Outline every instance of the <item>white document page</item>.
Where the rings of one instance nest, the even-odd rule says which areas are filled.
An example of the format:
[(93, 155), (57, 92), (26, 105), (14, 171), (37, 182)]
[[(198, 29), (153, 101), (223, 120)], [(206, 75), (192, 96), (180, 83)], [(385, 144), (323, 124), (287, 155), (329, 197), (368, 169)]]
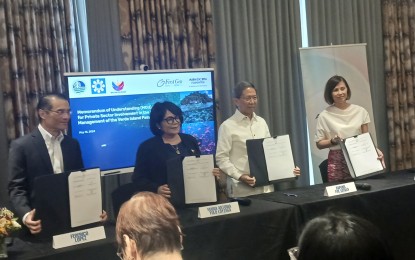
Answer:
[(102, 202), (101, 181), (100, 168), (89, 169), (89, 170), (73, 172), (68, 176), (70, 208), (71, 222), (71, 227), (75, 227), (93, 223), (100, 221), (100, 216), (102, 213)]
[(265, 138), (263, 142), (263, 146), (267, 168), (269, 179), (271, 181), (289, 178), (293, 178), (294, 176), (293, 171), (295, 167), (290, 141), (289, 135), (282, 135), (275, 138)]
[(378, 155), (376, 149), (369, 133), (365, 133), (354, 137), (352, 137), (345, 139), (344, 143), (356, 177), (384, 170), (381, 161), (377, 159)]
[(185, 195), (185, 203), (187, 204), (192, 203), (217, 202), (216, 192), (215, 179), (212, 173), (214, 167), (213, 160), (213, 155), (202, 155), (199, 157), (193, 156), (185, 157), (183, 161), (183, 172)]

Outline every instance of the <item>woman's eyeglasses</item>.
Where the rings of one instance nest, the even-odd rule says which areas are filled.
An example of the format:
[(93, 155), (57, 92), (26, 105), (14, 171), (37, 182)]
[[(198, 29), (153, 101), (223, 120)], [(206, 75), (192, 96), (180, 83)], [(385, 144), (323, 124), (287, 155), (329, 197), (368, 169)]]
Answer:
[(299, 255), (299, 247), (294, 247), (287, 250), (287, 251), (289, 255), (290, 259), (291, 260), (297, 260)]
[(118, 257), (122, 260), (123, 260), (123, 252), (121, 248), (119, 247), (116, 253)]
[(174, 124), (174, 122), (180, 123), (180, 118), (177, 116), (173, 117), (169, 117), (162, 119), (165, 121), (166, 121), (167, 124)]

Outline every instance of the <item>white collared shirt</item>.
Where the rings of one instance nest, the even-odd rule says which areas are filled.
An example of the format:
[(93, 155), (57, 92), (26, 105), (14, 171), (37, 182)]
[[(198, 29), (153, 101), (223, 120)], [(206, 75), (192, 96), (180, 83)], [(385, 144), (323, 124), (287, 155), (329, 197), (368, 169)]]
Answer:
[(61, 144), (62, 140), (63, 142), (64, 136), (62, 132), (56, 137), (53, 136), (48, 132), (39, 124), (38, 128), (45, 142), (49, 155), (52, 164), (53, 170), (55, 174), (60, 173), (62, 173), (64, 170), (63, 156), (62, 153)]
[(273, 191), (273, 185), (253, 188), (244, 183), (238, 181), (242, 174), (249, 174), (250, 172), (246, 144), (246, 140), (251, 139), (257, 139), (270, 137), (269, 127), (263, 118), (253, 113), (252, 119), (244, 115), (237, 109), (232, 116), (223, 122), (219, 128), (216, 156), (216, 161), (219, 168), (228, 175), (227, 186), (228, 195), (231, 197), (237, 197), (253, 195)]

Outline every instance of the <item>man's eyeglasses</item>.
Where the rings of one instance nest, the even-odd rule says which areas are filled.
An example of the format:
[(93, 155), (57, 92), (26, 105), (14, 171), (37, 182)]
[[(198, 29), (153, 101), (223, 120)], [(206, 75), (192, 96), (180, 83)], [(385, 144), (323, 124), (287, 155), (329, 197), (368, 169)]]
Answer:
[(180, 118), (177, 116), (173, 117), (169, 117), (162, 119), (165, 121), (166, 121), (167, 124), (174, 124), (174, 122), (180, 123)]
[(72, 112), (71, 112), (70, 108), (69, 110), (62, 109), (58, 109), (60, 110), (45, 110), (48, 111), (53, 112), (60, 116), (64, 116), (62, 115), (67, 114), (70, 116)]
[(248, 97), (243, 97), (239, 98), (247, 102), (251, 101), (251, 100), (255, 102), (255, 100), (256, 102), (258, 98), (256, 97), (258, 96), (250, 96)]

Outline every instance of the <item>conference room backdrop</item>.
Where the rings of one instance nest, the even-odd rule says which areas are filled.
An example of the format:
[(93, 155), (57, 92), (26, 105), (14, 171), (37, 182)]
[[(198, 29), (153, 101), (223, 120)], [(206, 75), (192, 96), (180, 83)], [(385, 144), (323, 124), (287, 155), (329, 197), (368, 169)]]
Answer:
[[(206, 55), (202, 62), (188, 58), (180, 66), (211, 66), (216, 68), (216, 82), (219, 119), (223, 121), (235, 111), (231, 97), (232, 86), (239, 80), (249, 80), (255, 83), (258, 89), (259, 99), (258, 113), (266, 119), (273, 135), (289, 133), (292, 137), (294, 154), (297, 163), (304, 171), (299, 183), (308, 184), (306, 127), (298, 48), (303, 47), (301, 43), (300, 2), (289, 0), (221, 0), (133, 1), (88, 0), (86, 12), (88, 23), (90, 66), (91, 71), (131, 69), (138, 63), (161, 63), (165, 54), (158, 49), (152, 52), (143, 47), (148, 42), (166, 42), (162, 35), (148, 33), (143, 42), (138, 41), (133, 44), (133, 50), (141, 55), (142, 60), (131, 59), (125, 51), (125, 44), (131, 44), (130, 35), (121, 34), (125, 19), (135, 21), (139, 14), (144, 15), (155, 10), (167, 10), (166, 15), (180, 11), (187, 11), (181, 16), (189, 25), (176, 28), (182, 30), (200, 18), (200, 13), (188, 12), (189, 8), (207, 13), (211, 10), (212, 15), (206, 17), (208, 24), (213, 23), (213, 33), (205, 33), (209, 26), (198, 28), (198, 36), (207, 42), (201, 52)], [(308, 46), (367, 43), (368, 64), (372, 98), (380, 102), (374, 102), (374, 113), (379, 145), (391, 159), (388, 163), (392, 169), (411, 168), (415, 162), (414, 144), (413, 95), (413, 77), (411, 60), (413, 53), (414, 43), (410, 41), (415, 33), (409, 24), (414, 15), (415, 1), (353, 0), (305, 0), (307, 14)], [(81, 42), (73, 42), (70, 31), (76, 27), (75, 18), (70, 14), (71, 7), (76, 1), (64, 0), (65, 7), (53, 8), (57, 1), (44, 1), (45, 12), (25, 13), (17, 10), (31, 10), (39, 1), (22, 1), (2, 0), (0, 4), (0, 59), (2, 87), (3, 94), (0, 106), (4, 110), (0, 121), (0, 153), (5, 163), (9, 141), (32, 130), (37, 124), (34, 108), (38, 97), (45, 89), (60, 90), (63, 71), (80, 70), (78, 56)], [(52, 44), (43, 47), (40, 40), (34, 44), (41, 47), (39, 52), (31, 51), (30, 28), (45, 28), (44, 24), (35, 22), (36, 15), (50, 15), (55, 11), (65, 11), (61, 19), (52, 20), (62, 28), (58, 32), (45, 30), (36, 33), (42, 37), (52, 32)], [(166, 27), (170, 20), (166, 19), (154, 20), (152, 15), (141, 22), (145, 25), (134, 29), (138, 32), (144, 28)], [(185, 52), (194, 53), (187, 37), (177, 39), (184, 51), (176, 52), (176, 57), (182, 58)], [(1, 198), (5, 201), (6, 167), (0, 168)], [(27, 61), (40, 55), (55, 62), (32, 63)], [(132, 10), (126, 9), (131, 14), (120, 13), (126, 2), (137, 4), (137, 8)], [(35, 73), (28, 72), (38, 66), (46, 70)], [(55, 50), (56, 43), (64, 43), (65, 48)], [(23, 47), (17, 50), (13, 38)], [(55, 80), (43, 81), (45, 75)], [(33, 78), (42, 84), (33, 85)], [(63, 37), (56, 37), (63, 31)], [(161, 13), (154, 12), (156, 18)], [(67, 64), (60, 67), (56, 64)]]

